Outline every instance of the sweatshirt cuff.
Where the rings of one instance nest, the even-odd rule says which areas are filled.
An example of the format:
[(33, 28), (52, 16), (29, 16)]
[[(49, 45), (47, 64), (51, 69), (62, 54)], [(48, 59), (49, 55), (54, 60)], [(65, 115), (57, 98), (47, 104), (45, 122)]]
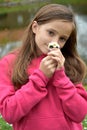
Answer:
[(49, 77), (48, 79), (40, 69), (36, 69), (32, 75), (28, 77), (30, 78), (28, 79), (32, 79), (36, 81), (37, 82), (44, 84), (46, 86), (49, 80)]
[(58, 70), (55, 71), (54, 75), (53, 79), (54, 77), (53, 84), (54, 86), (60, 88), (58, 87), (63, 87), (67, 85), (70, 81), (70, 80), (66, 75), (63, 67), (62, 69)]

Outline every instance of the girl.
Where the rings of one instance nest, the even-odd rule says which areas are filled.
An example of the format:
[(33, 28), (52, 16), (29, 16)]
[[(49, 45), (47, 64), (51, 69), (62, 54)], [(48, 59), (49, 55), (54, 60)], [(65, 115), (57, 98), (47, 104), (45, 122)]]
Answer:
[[(57, 4), (50, 4), (41, 8), (35, 16), (28, 28), (25, 39), (21, 48), (14, 52), (9, 54), (0, 60), (0, 75), (1, 73), (0, 82), (0, 111), (3, 117), (7, 122), (12, 124), (14, 130), (82, 130), (82, 126), (81, 123), (85, 117), (87, 113), (87, 96), (86, 91), (83, 87), (82, 83), (85, 73), (85, 65), (79, 56), (76, 49), (77, 38), (76, 33), (76, 26), (74, 17), (73, 13), (70, 9), (65, 6)], [(50, 52), (48, 46), (50, 42), (57, 42), (61, 48), (53, 48)]]

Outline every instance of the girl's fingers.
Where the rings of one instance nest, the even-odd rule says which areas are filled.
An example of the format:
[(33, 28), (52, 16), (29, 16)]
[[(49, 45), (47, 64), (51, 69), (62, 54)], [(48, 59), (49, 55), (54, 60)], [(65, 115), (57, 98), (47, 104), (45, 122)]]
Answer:
[(56, 62), (54, 63), (52, 63), (48, 65), (48, 69), (55, 68), (57, 66)]
[(57, 63), (57, 69), (59, 69), (63, 67), (64, 67), (65, 58), (63, 56), (62, 58), (58, 57), (52, 57)]
[(56, 69), (57, 67), (57, 63), (53, 58), (52, 60), (52, 56), (48, 56), (44, 58), (43, 58), (40, 64), (39, 68), (47, 77), (51, 77)]
[(54, 59), (52, 59), (52, 56), (48, 56), (46, 57), (41, 61), (44, 62), (47, 66), (48, 64), (52, 64), (56, 63)]
[(61, 61), (60, 60), (60, 58), (58, 57), (52, 57), (52, 59), (53, 59), (57, 62)]
[(61, 49), (57, 49), (55, 50), (51, 51), (48, 53), (48, 57), (49, 56), (59, 57), (62, 58), (63, 56), (60, 50)]

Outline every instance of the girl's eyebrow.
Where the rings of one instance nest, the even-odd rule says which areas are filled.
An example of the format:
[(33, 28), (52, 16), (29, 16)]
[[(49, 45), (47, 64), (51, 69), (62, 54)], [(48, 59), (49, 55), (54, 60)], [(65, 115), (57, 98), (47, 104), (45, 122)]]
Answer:
[(51, 28), (47, 29), (50, 30), (54, 32), (59, 33), (57, 31)]

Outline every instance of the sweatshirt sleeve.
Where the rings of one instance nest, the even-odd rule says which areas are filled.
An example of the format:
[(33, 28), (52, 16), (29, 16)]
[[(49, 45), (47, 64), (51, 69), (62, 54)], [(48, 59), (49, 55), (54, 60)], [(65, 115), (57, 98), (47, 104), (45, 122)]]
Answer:
[(16, 91), (15, 92), (14, 87), (11, 81), (11, 76), (9, 74), (9, 64), (8, 59), (4, 58), (0, 61), (0, 112), (5, 120), (10, 123), (14, 123), (14, 122), (19, 120), (28, 113), (29, 113), (30, 110), (47, 95), (47, 91), (46, 86), (48, 81), (48, 77), (47, 79), (40, 70), (35, 70), (33, 74), (30, 76), (29, 77), (29, 82), (22, 86), (21, 89), (20, 89)]
[(64, 69), (60, 69), (62, 70), (57, 70), (54, 75), (54, 79), (53, 84), (56, 88), (57, 92), (62, 104), (63, 110), (65, 114), (66, 115), (71, 119), (76, 122), (81, 122), (85, 117), (87, 113), (87, 93), (85, 89), (83, 88), (82, 84), (76, 84), (78, 85), (73, 84), (70, 80), (66, 75), (64, 71)]

